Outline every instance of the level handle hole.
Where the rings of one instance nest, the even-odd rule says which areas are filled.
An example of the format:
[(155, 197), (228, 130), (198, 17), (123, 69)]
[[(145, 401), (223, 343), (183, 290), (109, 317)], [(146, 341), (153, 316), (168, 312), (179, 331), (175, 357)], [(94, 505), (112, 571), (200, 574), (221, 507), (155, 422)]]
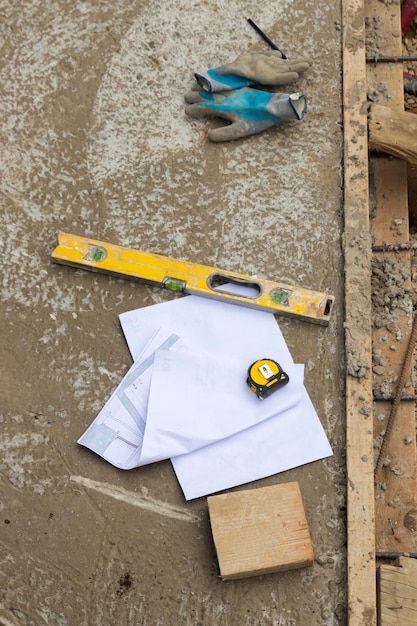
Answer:
[(207, 281), (209, 288), (215, 291), (238, 297), (253, 298), (258, 298), (261, 292), (261, 287), (257, 282), (233, 277), (228, 275), (224, 275), (217, 273), (210, 276)]

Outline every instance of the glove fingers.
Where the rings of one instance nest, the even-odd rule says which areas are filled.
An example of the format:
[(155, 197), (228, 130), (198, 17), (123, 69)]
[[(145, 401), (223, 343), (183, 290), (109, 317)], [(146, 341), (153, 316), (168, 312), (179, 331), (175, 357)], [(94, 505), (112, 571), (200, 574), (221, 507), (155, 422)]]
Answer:
[(236, 140), (248, 136), (260, 133), (274, 125), (274, 122), (249, 122), (239, 118), (231, 124), (226, 126), (214, 129), (208, 131), (208, 138), (214, 142), (222, 142)]
[(231, 73), (235, 74), (238, 69), (263, 59), (267, 58), (269, 62), (279, 64), (284, 61), (280, 52), (275, 50), (268, 50), (264, 52), (249, 52), (243, 53), (233, 60), (233, 61), (223, 65), (220, 73)]
[(300, 74), (306, 71), (312, 64), (312, 60), (308, 58), (298, 58), (296, 59), (292, 59), (289, 61), (288, 68), (289, 71), (294, 71)]
[(216, 112), (212, 109), (210, 109), (206, 110), (205, 107), (198, 103), (194, 104), (191, 104), (185, 107), (185, 112), (188, 116), (192, 117), (209, 116), (217, 116)]
[(185, 113), (191, 117), (199, 117), (203, 116), (210, 117), (216, 117), (224, 119), (228, 121), (232, 122), (237, 119), (236, 114), (230, 112), (218, 110), (209, 106), (203, 102), (199, 102), (194, 104), (191, 104), (185, 107)]
[(222, 104), (224, 101), (224, 96), (220, 96), (219, 94), (207, 94), (207, 92), (202, 92), (200, 87), (199, 90), (195, 90), (187, 92), (184, 97), (185, 101), (189, 104), (201, 103), (205, 103), (213, 105), (216, 104)]
[(270, 82), (264, 83), (270, 85), (281, 86), (289, 84), (296, 82), (299, 78), (299, 74), (296, 72), (287, 72), (287, 73), (274, 77), (270, 77)]
[(301, 62), (307, 62), (309, 67), (313, 64), (313, 60), (309, 57), (283, 58), (281, 52), (274, 50), (269, 50), (261, 52), (247, 52), (242, 54), (231, 62), (223, 65), (222, 68), (226, 73), (236, 73), (236, 69), (245, 65), (264, 62), (272, 66), (279, 67), (283, 67)]
[(185, 101), (189, 104), (185, 108), (186, 114), (192, 117), (208, 116), (209, 117), (218, 117), (226, 120), (232, 122), (240, 117), (234, 112), (229, 110), (225, 110), (224, 106), (228, 99), (218, 94), (208, 94), (205, 92), (190, 91), (185, 94)]
[(264, 67), (261, 73), (253, 76), (253, 80), (259, 84), (275, 86), (284, 85), (294, 82), (299, 79), (301, 74), (307, 70), (310, 66), (307, 62), (303, 61), (296, 64), (292, 64), (281, 70), (277, 70), (277, 68), (269, 67)]
[(245, 136), (245, 124), (242, 123), (242, 121), (238, 121), (229, 125), (214, 129), (208, 131), (208, 137), (211, 141), (216, 142), (222, 142), (235, 140)]
[(243, 75), (248, 77), (260, 84), (267, 85), (277, 85), (286, 84), (289, 80), (293, 81), (299, 79), (300, 75), (307, 70), (310, 66), (307, 61), (300, 61), (297, 63), (292, 63), (283, 67), (270, 66), (264, 65), (261, 67), (255, 67), (249, 71), (249, 67), (245, 70), (241, 69), (236, 70), (236, 75)]
[(281, 54), (272, 54), (276, 51), (271, 51), (268, 53), (244, 53), (233, 62), (215, 69), (219, 75), (234, 75), (247, 78), (261, 84), (276, 85), (285, 84), (286, 79), (293, 80), (292, 74), (297, 74), (297, 78), (313, 64), (311, 59), (302, 57), (290, 60), (282, 59)]

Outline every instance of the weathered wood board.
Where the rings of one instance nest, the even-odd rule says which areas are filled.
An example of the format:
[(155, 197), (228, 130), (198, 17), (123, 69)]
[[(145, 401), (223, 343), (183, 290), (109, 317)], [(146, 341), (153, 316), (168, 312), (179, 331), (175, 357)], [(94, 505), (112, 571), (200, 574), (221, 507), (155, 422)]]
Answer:
[(347, 372), (346, 381), (346, 452), (347, 474), (347, 573), (348, 595), (348, 622), (350, 626), (374, 626), (376, 622), (375, 547), (372, 411), (371, 276), (371, 246), (369, 224), (367, 109), (365, 45), (365, 17), (363, 0), (343, 0), (343, 92), (344, 152), (344, 197), (345, 305), (345, 339)]
[[(409, 291), (411, 272), (409, 250), (375, 252), (373, 268), (377, 284), (374, 289), (373, 376), (373, 389), (376, 397), (386, 396), (392, 397), (396, 390), (396, 382), (401, 372), (412, 324), (412, 305)], [(376, 552), (416, 552), (415, 534), (410, 529), (410, 519), (414, 517), (416, 486), (415, 409), (413, 402), (402, 402), (399, 407), (392, 432), (386, 447), (386, 465), (382, 468), (375, 490), (376, 524)], [(409, 240), (409, 226), (407, 184), (407, 164), (405, 160), (379, 155), (371, 157), (370, 163), (372, 199), (371, 224), (372, 241), (375, 246), (406, 244)], [(367, 68), (368, 94), (379, 102), (370, 105), (378, 112), (388, 107), (395, 112), (393, 119), (399, 119), (399, 134), (401, 117), (404, 111), (402, 63), (368, 63)], [(377, 0), (367, 0), (366, 6), (367, 24), (367, 36), (372, 45), (378, 44), (380, 55), (400, 55), (402, 50), (400, 31), (400, 5), (382, 3)], [(374, 431), (376, 450), (386, 427), (392, 401), (374, 402)], [(406, 395), (412, 395), (414, 391), (409, 385), (405, 390)]]
[(405, 160), (411, 163), (417, 163), (417, 148), (416, 144), (417, 128), (417, 115), (407, 112), (402, 112), (380, 104), (372, 104), (370, 108), (368, 126), (370, 147), (375, 149)]
[[(347, 376), (346, 380), (348, 505), (347, 520), (348, 552), (348, 623), (352, 626), (376, 623), (375, 573), (374, 548), (379, 552), (415, 552), (415, 472), (414, 403), (401, 404), (388, 448), (392, 460), (383, 468), (383, 476), (375, 491), (368, 453), (373, 462), (372, 425), (365, 420), (373, 415), (375, 443), (382, 436), (391, 405), (389, 401), (373, 403), (373, 395), (392, 396), (400, 373), (411, 329), (412, 307), (397, 303), (391, 313), (396, 319), (375, 321), (371, 299), (366, 297), (372, 271), (387, 281), (385, 269), (394, 270), (387, 251), (372, 257), (368, 237), (371, 233), (374, 245), (408, 243), (407, 169), (405, 161), (379, 154), (368, 159), (368, 137), (363, 138), (364, 117), (371, 101), (373, 107), (384, 106), (403, 113), (403, 88), (402, 65), (393, 63), (365, 63), (364, 52), (370, 57), (401, 55), (400, 3), (375, 0), (345, 0), (343, 4), (344, 118), (345, 238), (344, 242), (346, 273), (346, 338)], [(410, 273), (409, 251), (396, 257), (404, 294), (409, 287)], [(390, 284), (382, 285), (382, 295), (390, 296)], [(370, 126), (373, 134), (382, 129), (373, 127), (371, 114)], [(372, 350), (367, 340), (372, 337)], [(372, 147), (383, 147), (374, 142)]]
[(299, 485), (294, 482), (284, 484), (217, 495), (208, 497), (208, 505), (213, 537), (215, 545), (222, 579), (227, 580), (288, 570), (313, 565), (313, 549)]
[(395, 565), (381, 565), (379, 569), (378, 591), (379, 626), (415, 626), (417, 623), (417, 560), (412, 558), (400, 557)]
[[(385, 450), (385, 464), (382, 468), (375, 488), (376, 516), (376, 552), (416, 552), (417, 539), (409, 523), (415, 509), (416, 487), (415, 402), (402, 402), (399, 406), (392, 431)], [(373, 334), (375, 362), (373, 376), (376, 395), (380, 397), (382, 393), (392, 396), (396, 390), (396, 382), (400, 374), (407, 347), (412, 315), (411, 295), (407, 292), (410, 288), (410, 252), (406, 250), (374, 253), (382, 279), (386, 281), (385, 286), (378, 284), (378, 290), (381, 296), (382, 286), (386, 289), (385, 295), (387, 299), (386, 318), (380, 320), (381, 326), (375, 329)], [(374, 187), (377, 209), (372, 222), (372, 233), (375, 245), (385, 244), (396, 245), (408, 242), (407, 187), (397, 185), (406, 176), (405, 161), (379, 158), (374, 160)], [(374, 409), (374, 433), (376, 443), (384, 433), (393, 401), (377, 400)], [(409, 379), (403, 393), (413, 396), (414, 390)], [(391, 309), (389, 291), (401, 305)], [(398, 285), (390, 285), (394, 276), (401, 281)]]

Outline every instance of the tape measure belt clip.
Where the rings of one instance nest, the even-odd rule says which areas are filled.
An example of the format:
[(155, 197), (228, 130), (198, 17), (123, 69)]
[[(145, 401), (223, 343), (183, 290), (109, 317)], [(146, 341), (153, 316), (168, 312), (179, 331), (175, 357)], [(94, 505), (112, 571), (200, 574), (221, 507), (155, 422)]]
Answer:
[(248, 370), (247, 383), (251, 390), (256, 394), (259, 399), (264, 399), (280, 388), (281, 388), (289, 382), (289, 377), (275, 360), (267, 358), (260, 359), (251, 364)]

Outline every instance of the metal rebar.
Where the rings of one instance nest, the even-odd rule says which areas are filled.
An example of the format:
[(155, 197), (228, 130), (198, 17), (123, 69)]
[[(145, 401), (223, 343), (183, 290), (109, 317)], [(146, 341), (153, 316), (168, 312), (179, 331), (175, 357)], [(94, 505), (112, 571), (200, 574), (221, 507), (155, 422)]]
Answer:
[(414, 319), (412, 328), (407, 347), (406, 353), (399, 378), (386, 428), (381, 447), (380, 448), (374, 474), (375, 482), (378, 482), (379, 473), (383, 463), (385, 451), (391, 434), (395, 419), (405, 383), (410, 371), (417, 337), (417, 315)]
[(376, 552), (376, 557), (379, 558), (395, 559), (402, 556), (410, 558), (417, 558), (417, 553), (399, 552)]
[(417, 61), (417, 55), (404, 56), (400, 55), (389, 56), (385, 56), (381, 55), (381, 56), (370, 57), (366, 58), (366, 63), (389, 63), (394, 62), (392, 63), (412, 61)]
[[(391, 401), (394, 399), (394, 395), (391, 395), (387, 396), (373, 396), (373, 401)], [(416, 401), (417, 399), (417, 395), (401, 395), (400, 400), (401, 402), (406, 401)]]
[(407, 242), (409, 243), (395, 244), (390, 244), (376, 245), (372, 246), (372, 251), (377, 252), (403, 251), (412, 250), (417, 250), (417, 243)]

